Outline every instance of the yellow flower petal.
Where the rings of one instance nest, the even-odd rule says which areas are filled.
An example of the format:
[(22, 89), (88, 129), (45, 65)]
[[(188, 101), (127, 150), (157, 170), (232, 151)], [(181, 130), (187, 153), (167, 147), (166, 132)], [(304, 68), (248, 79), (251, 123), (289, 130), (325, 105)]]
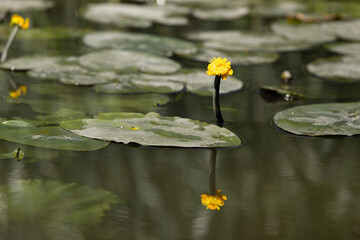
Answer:
[(13, 25), (17, 25), (23, 29), (28, 29), (29, 25), (29, 18), (24, 19), (24, 18), (16, 14), (14, 14), (11, 19), (10, 23), (11, 27)]
[(231, 62), (227, 61), (227, 58), (222, 59), (221, 57), (215, 58), (215, 57), (209, 61), (209, 64), (207, 68), (207, 72), (205, 72), (209, 75), (216, 75), (221, 76), (221, 78), (225, 81), (228, 75), (233, 75), (233, 71), (231, 68)]

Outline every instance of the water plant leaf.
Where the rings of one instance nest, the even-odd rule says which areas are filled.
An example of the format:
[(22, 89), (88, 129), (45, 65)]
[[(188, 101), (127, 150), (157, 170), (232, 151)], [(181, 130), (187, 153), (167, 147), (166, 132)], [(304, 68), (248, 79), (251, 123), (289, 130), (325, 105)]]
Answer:
[(281, 2), (262, 4), (256, 4), (255, 8), (252, 10), (252, 14), (264, 17), (273, 17), (271, 18), (278, 17), (284, 17), (289, 14), (293, 13), (304, 12), (306, 9), (306, 5), (302, 3), (296, 2), (290, 2), (284, 1), (286, 2)]
[(110, 48), (132, 50), (137, 50), (141, 51), (152, 52), (163, 55), (170, 56), (174, 54), (184, 54), (182, 55), (192, 54), (197, 51), (197, 47), (192, 43), (187, 41), (169, 37), (147, 34), (125, 32), (115, 31), (104, 31), (100, 32), (96, 32), (88, 34), (83, 37), (83, 42), (88, 46), (94, 48)]
[(311, 62), (307, 65), (307, 69), (313, 74), (321, 78), (345, 83), (349, 83), (356, 82), (360, 81), (360, 56), (339, 56), (335, 57), (325, 58), (315, 60), (315, 61)]
[(18, 148), (11, 152), (7, 153), (0, 153), (0, 157), (1, 161), (3, 159), (15, 159), (19, 161), (24, 157), (24, 153), (21, 148)]
[(37, 126), (58, 125), (61, 121), (75, 119), (86, 118), (86, 114), (84, 112), (67, 108), (62, 108), (50, 114), (44, 115), (39, 115), (34, 118), (30, 122), (36, 126)]
[(115, 195), (108, 191), (99, 189), (93, 189), (89, 187), (73, 183), (64, 183), (55, 181), (33, 180), (16, 180), (8, 185), (4, 185), (0, 186), (0, 205), (5, 213), (0, 224), (0, 234), (3, 236), (11, 236), (16, 239), (20, 239), (23, 233), (17, 229), (27, 232), (31, 232), (32, 236), (38, 239), (42, 238), (49, 239), (55, 238), (84, 239), (87, 229), (96, 227), (104, 220), (107, 212), (118, 204), (121, 204), (121, 200)]
[(213, 31), (195, 32), (188, 34), (188, 38), (192, 40), (201, 41), (204, 47), (207, 47), (219, 50), (234, 52), (238, 51), (242, 52), (247, 51), (270, 52), (281, 52), (301, 50), (307, 49), (311, 47), (311, 44), (298, 41), (289, 40), (277, 35), (271, 34), (263, 34), (247, 33), (235, 30), (222, 30), (220, 31)]
[(360, 134), (360, 102), (354, 102), (352, 103), (340, 103), (316, 104), (296, 107), (284, 110), (276, 114), (273, 119), (276, 125), (283, 130), (299, 135), (315, 136), (336, 135), (350, 136)]
[(97, 4), (88, 4), (83, 13), (83, 17), (88, 20), (91, 21), (104, 24), (109, 24), (124, 27), (131, 27), (146, 28), (151, 27), (154, 22), (166, 25), (174, 26), (175, 25), (179, 26), (186, 25), (188, 21), (185, 15), (189, 13), (189, 9), (188, 8), (176, 6), (169, 4), (162, 6), (156, 5), (158, 4), (141, 5), (118, 3), (101, 3)]
[[(140, 77), (143, 80), (147, 80), (152, 82), (152, 83), (156, 81), (159, 82), (165, 81), (170, 82), (174, 82), (181, 83), (185, 85), (188, 92), (194, 93), (203, 96), (212, 96), (213, 87), (214, 81), (214, 77), (207, 75), (205, 71), (196, 69), (193, 69), (170, 75), (159, 75), (141, 74)], [(232, 76), (225, 81), (224, 80), (220, 90), (220, 94), (232, 93), (238, 91), (243, 87), (243, 83), (239, 80)]]
[(28, 122), (20, 120), (11, 120), (9, 121), (4, 121), (0, 123), (0, 139), (8, 141), (39, 147), (63, 150), (82, 151), (90, 151), (99, 149), (107, 146), (108, 142), (98, 141), (91, 139), (84, 138), (66, 131), (57, 126), (36, 127)]
[(122, 50), (103, 50), (99, 51), (90, 53), (84, 55), (79, 58), (79, 63), (83, 66), (92, 70), (99, 71), (112, 71), (120, 73), (135, 73), (140, 71), (142, 72), (158, 74), (167, 74), (176, 72), (182, 67), (178, 63), (170, 59), (169, 59), (151, 54), (132, 51)]
[(48, 66), (61, 60), (62, 59), (61, 57), (43, 56), (24, 56), (26, 57), (22, 57), (11, 59), (10, 59), (0, 64), (0, 69), (10, 70), (15, 71), (26, 71), (32, 69), (36, 67)]
[(0, 8), (3, 12), (4, 11), (18, 12), (25, 11), (44, 10), (53, 6), (54, 5), (52, 2), (43, 0), (33, 0), (29, 1), (19, 0), (2, 0), (0, 3)]
[(230, 7), (224, 8), (204, 9), (195, 9), (192, 14), (194, 17), (203, 20), (217, 21), (222, 20), (220, 21), (228, 20), (232, 20), (239, 19), (248, 15), (249, 13), (249, 8), (245, 6), (232, 6)]
[(263, 86), (260, 88), (260, 92), (262, 96), (266, 99), (268, 99), (273, 101), (276, 99), (282, 100), (285, 101), (294, 101), (301, 100), (306, 98), (305, 95), (289, 90), (284, 89), (279, 87)]
[(354, 43), (356, 42), (351, 43), (345, 42), (347, 43), (338, 43), (328, 44), (324, 46), (327, 50), (343, 55), (360, 55), (360, 43)]
[(61, 122), (60, 125), (65, 129), (81, 136), (109, 141), (113, 141), (127, 144), (130, 143), (136, 143), (146, 146), (186, 147), (191, 148), (235, 147), (240, 145), (241, 141), (235, 134), (224, 128), (198, 121), (177, 117), (163, 117), (154, 112), (146, 114), (132, 113), (103, 113), (96, 115), (96, 119), (81, 119)]
[(185, 56), (184, 57), (194, 60), (208, 63), (209, 59), (211, 59), (215, 56), (221, 56), (228, 59), (232, 65), (246, 65), (265, 64), (274, 62), (279, 59), (279, 54), (270, 52), (251, 52), (247, 51), (241, 52), (234, 52), (220, 51), (212, 49), (206, 48), (202, 48), (196, 54)]

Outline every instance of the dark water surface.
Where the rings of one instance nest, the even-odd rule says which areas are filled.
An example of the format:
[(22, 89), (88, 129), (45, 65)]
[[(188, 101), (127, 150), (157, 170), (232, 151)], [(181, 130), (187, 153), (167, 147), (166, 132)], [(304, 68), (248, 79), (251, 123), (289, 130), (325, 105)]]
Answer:
[[(295, 239), (360, 239), (360, 137), (338, 138), (320, 138), (300, 137), (283, 132), (274, 126), (271, 119), (276, 112), (296, 105), (311, 103), (359, 101), (360, 84), (343, 85), (322, 80), (309, 75), (304, 66), (309, 61), (327, 54), (320, 46), (307, 51), (281, 54), (281, 59), (272, 64), (234, 68), (234, 75), (245, 83), (246, 87), (238, 93), (221, 96), (221, 104), (227, 128), (240, 136), (244, 141), (242, 148), (217, 150), (216, 175), (216, 186), (228, 198), (220, 211), (210, 211), (200, 204), (200, 195), (209, 192), (210, 149), (150, 148), (111, 143), (108, 147), (93, 152), (76, 152), (49, 150), (0, 141), (1, 152), (11, 151), (22, 146), (26, 156), (22, 161), (0, 160), (0, 185), (9, 187), (18, 179), (32, 179), (53, 180), (65, 183), (75, 183), (109, 191), (117, 195), (122, 202), (111, 208), (99, 223), (79, 229), (72, 228), (71, 220), (66, 225), (57, 224), (56, 215), (46, 224), (31, 216), (21, 219), (13, 212), (14, 219), (5, 218), (8, 214), (0, 201), (0, 225), (1, 239), (197, 239), (233, 239), (256, 240)], [(55, 9), (27, 14), (37, 27), (59, 25), (100, 29), (113, 29), (81, 20), (76, 11), (88, 1), (58, 0)], [(214, 123), (211, 98), (184, 93), (182, 97), (159, 109), (159, 113), (169, 116), (175, 115)], [(282, 70), (290, 70), (296, 79), (294, 87), (310, 96), (309, 100), (294, 103), (280, 102), (268, 103), (259, 94), (259, 85), (277, 85)], [(80, 39), (50, 42), (17, 41), (9, 57), (21, 56), (34, 53), (52, 53), (79, 54), (90, 50), (83, 46)], [(248, 17), (230, 25), (193, 20), (190, 27), (166, 27), (158, 25), (145, 32), (182, 37), (186, 32), (196, 29), (210, 29), (238, 27), (243, 30), (267, 29), (267, 22), (262, 19), (252, 19)], [(37, 115), (29, 106), (9, 104), (1, 100), (0, 117), (11, 117), (16, 116), (25, 118)], [(15, 81), (28, 86), (36, 82), (21, 74), (15, 74)], [(201, 67), (205, 70), (207, 65), (178, 59), (186, 67)], [(38, 204), (34, 191), (34, 203), (23, 202), (30, 207)], [(52, 208), (47, 205), (45, 215), (52, 216)], [(92, 89), (83, 88), (84, 94), (89, 94)]]

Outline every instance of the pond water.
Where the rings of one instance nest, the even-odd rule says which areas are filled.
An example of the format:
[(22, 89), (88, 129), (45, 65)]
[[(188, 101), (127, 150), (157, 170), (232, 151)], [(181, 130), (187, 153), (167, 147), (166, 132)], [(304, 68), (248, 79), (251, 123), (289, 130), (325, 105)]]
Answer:
[[(278, 112), (291, 107), (313, 103), (352, 102), (360, 101), (360, 83), (346, 84), (322, 79), (310, 74), (306, 68), (306, 64), (318, 58), (336, 55), (327, 51), (320, 44), (305, 50), (280, 53), (280, 58), (274, 63), (245, 66), (233, 66), (235, 77), (243, 81), (244, 87), (239, 92), (222, 95), (220, 100), (226, 128), (238, 135), (243, 143), (237, 148), (213, 150), (209, 149), (163, 148), (111, 143), (106, 147), (95, 151), (71, 151), (47, 149), (0, 140), (0, 152), (6, 154), (20, 147), (26, 155), (22, 160), (8, 159), (0, 160), (0, 239), (201, 239), (343, 239), (360, 239), (360, 184), (359, 137), (311, 137), (297, 136), (278, 129), (271, 118)], [(66, 86), (55, 81), (47, 82), (28, 77), (25, 73), (11, 73), (14, 83), (27, 86), (28, 93), (22, 100), (35, 98), (49, 100), (55, 97), (61, 99), (53, 102), (46, 108), (56, 110), (56, 103), (66, 101), (75, 107), (85, 104), (83, 99), (96, 99), (100, 104), (93, 107), (91, 103), (84, 107), (87, 116), (97, 112), (116, 111), (115, 107), (109, 109), (100, 107), (105, 94), (95, 92), (89, 87)], [(129, 32), (148, 33), (185, 39), (187, 33), (208, 30), (226, 30), (233, 29), (257, 33), (270, 32), (269, 24), (277, 19), (252, 15), (240, 19), (225, 21), (201, 20), (191, 17), (187, 26), (168, 26), (157, 23), (146, 29), (124, 29)], [(82, 19), (79, 12), (91, 1), (81, 0), (56, 0), (55, 7), (47, 10), (27, 12), (23, 14), (31, 19), (32, 27), (47, 27), (60, 26), (91, 30), (115, 30), (120, 28), (99, 24)], [(82, 43), (80, 37), (59, 40), (37, 39), (20, 39), (21, 31), (9, 54), (9, 59), (34, 54), (55, 54), (78, 55), (92, 51)], [(165, 116), (177, 116), (215, 123), (211, 98), (190, 93), (170, 94), (171, 103), (151, 109)], [(304, 101), (270, 101), (260, 94), (260, 86), (280, 86), (280, 75), (285, 70), (289, 70), (295, 79), (291, 88), (307, 96)], [(7, 97), (9, 85), (5, 75), (1, 72), (0, 118), (32, 119), (40, 114), (26, 103), (9, 102)], [(207, 210), (201, 203), (201, 195), (209, 192), (214, 183), (214, 173), (216, 189), (220, 189), (227, 199), (220, 211)], [(206, 69), (207, 63), (176, 56), (176, 60), (184, 67)], [(51, 90), (47, 95), (35, 90), (34, 85), (56, 83), (45, 87)], [(1, 35), (1, 44), (5, 44), (7, 36)], [(262, 5), (261, 0), (252, 3)], [(120, 95), (111, 95), (113, 100)], [(222, 80), (222, 86), (228, 83)]]

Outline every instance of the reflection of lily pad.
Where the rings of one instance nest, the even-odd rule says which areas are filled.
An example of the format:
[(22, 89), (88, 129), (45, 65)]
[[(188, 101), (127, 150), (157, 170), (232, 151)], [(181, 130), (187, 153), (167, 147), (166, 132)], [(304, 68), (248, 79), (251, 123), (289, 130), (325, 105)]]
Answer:
[(53, 6), (53, 3), (49, 1), (41, 0), (2, 0), (0, 3), (0, 9), (3, 11), (7, 11), (18, 12), (22, 11), (39, 10), (43, 10), (49, 8)]
[(96, 115), (97, 119), (83, 119), (61, 122), (62, 127), (72, 132), (86, 137), (111, 141), (119, 142), (127, 144), (132, 142), (147, 146), (195, 147), (235, 147), (240, 145), (241, 141), (235, 134), (224, 128), (198, 121), (176, 117), (162, 117), (156, 113), (141, 114), (131, 113), (105, 113)]
[(329, 44), (325, 46), (326, 49), (333, 52), (344, 55), (359, 55), (360, 53), (360, 43), (335, 43), (333, 44)]
[(285, 101), (295, 101), (304, 99), (305, 97), (304, 95), (299, 93), (288, 90), (287, 90), (280, 88), (273, 87), (267, 86), (262, 86), (260, 89), (262, 96), (267, 99), (281, 99)]
[(131, 73), (140, 71), (143, 72), (159, 74), (167, 74), (176, 72), (180, 69), (180, 65), (176, 62), (172, 60), (162, 57), (150, 54), (132, 51), (120, 50), (103, 50), (86, 54), (80, 57), (79, 61), (81, 65), (92, 70), (99, 71), (113, 71), (121, 73)]
[(208, 63), (207, 62), (215, 56), (221, 56), (226, 58), (230, 61), (232, 65), (245, 65), (262, 64), (271, 63), (275, 61), (279, 58), (279, 54), (275, 53), (267, 52), (269, 53), (251, 52), (246, 52), (248, 51), (240, 52), (229, 52), (219, 51), (211, 49), (203, 48), (197, 53), (192, 55), (186, 56), (184, 56), (194, 60)]
[(39, 127), (39, 128), (27, 122), (20, 120), (10, 120), (8, 121), (4, 121), (0, 123), (0, 138), (7, 141), (19, 143), (34, 146), (55, 149), (64, 150), (83, 151), (87, 151), (96, 150), (104, 147), (108, 145), (108, 143), (89, 139), (80, 137), (64, 130), (57, 126)]
[(146, 28), (151, 26), (154, 22), (167, 25), (186, 25), (188, 21), (185, 16), (189, 12), (188, 8), (181, 7), (168, 4), (161, 6), (156, 4), (150, 5), (137, 5), (131, 4), (109, 3), (102, 3), (98, 4), (89, 4), (84, 12), (83, 17), (88, 20), (104, 24), (109, 24), (124, 27), (133, 27)]
[(360, 56), (345, 56), (343, 57), (334, 57), (315, 60), (307, 65), (307, 69), (313, 74), (319, 77), (335, 81), (347, 83), (356, 82), (360, 81)]
[(334, 135), (339, 135), (350, 136), (360, 134), (360, 103), (333, 103), (331, 104), (316, 104), (291, 108), (277, 113), (274, 117), (275, 124), (280, 128), (286, 131), (299, 135), (315, 136)]
[(158, 53), (159, 54), (171, 56), (173, 53), (178, 54), (191, 54), (196, 52), (197, 50), (196, 46), (192, 43), (182, 40), (168, 37), (146, 34), (136, 33), (108, 31), (106, 32), (99, 32), (88, 34), (83, 38), (83, 42), (88, 46), (95, 48), (111, 48), (131, 50), (131, 49)]
[(221, 50), (232, 52), (237, 51), (248, 51), (271, 52), (281, 52), (301, 50), (307, 49), (311, 47), (310, 44), (299, 41), (291, 41), (279, 36), (272, 34), (263, 34), (245, 33), (235, 30), (227, 30), (225, 31), (217, 31), (195, 32), (188, 35), (188, 38), (194, 40), (203, 42), (204, 47), (208, 47), (216, 49)]
[(89, 229), (96, 227), (103, 221), (107, 211), (111, 209), (114, 204), (119, 204), (120, 200), (117, 196), (107, 191), (99, 189), (95, 189), (73, 183), (64, 183), (53, 181), (31, 180), (16, 180), (5, 186), (0, 186), (0, 205), (5, 214), (2, 217), (2, 221), (0, 221), (0, 234), (7, 239), (22, 239), (24, 232), (28, 233), (26, 238), (33, 239), (86, 239), (85, 235)]

